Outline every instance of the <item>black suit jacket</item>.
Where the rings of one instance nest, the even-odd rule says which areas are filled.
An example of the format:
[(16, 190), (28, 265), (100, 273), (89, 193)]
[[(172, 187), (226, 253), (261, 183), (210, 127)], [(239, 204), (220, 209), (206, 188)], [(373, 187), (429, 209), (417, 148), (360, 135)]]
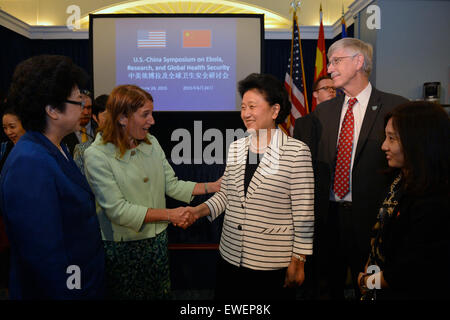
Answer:
[[(360, 254), (364, 255), (369, 252), (370, 231), (375, 222), (378, 209), (386, 193), (386, 189), (392, 180), (392, 177), (381, 173), (382, 169), (387, 167), (385, 155), (381, 148), (384, 137), (384, 116), (397, 105), (407, 102), (408, 100), (400, 96), (382, 92), (372, 87), (372, 90), (358, 140), (352, 172), (352, 200), (353, 212), (352, 217), (355, 236)], [(294, 131), (294, 137), (306, 143), (310, 148), (312, 153), (315, 178), (315, 216), (318, 229), (326, 223), (328, 215), (330, 191), (337, 153), (337, 144), (342, 106), (344, 102), (345, 96), (339, 96), (333, 99), (324, 102), (318, 105), (313, 113), (306, 117), (297, 120)], [(322, 236), (320, 230), (316, 230), (318, 238)]]
[[(63, 138), (62, 143), (66, 144), (72, 156), (73, 156), (74, 152), (74, 149), (77, 144), (82, 143), (78, 139), (77, 135), (73, 132)], [(92, 120), (90, 120), (91, 126), (91, 132), (96, 132), (98, 126), (96, 122)], [(94, 135), (88, 133), (89, 137), (91, 141), (95, 140), (95, 134), (92, 134)]]
[(448, 271), (450, 267), (450, 209), (449, 192), (448, 188), (438, 192), (434, 192), (422, 195), (403, 195), (399, 200), (398, 211), (390, 218), (389, 227), (383, 228), (383, 249), (385, 256), (385, 262), (382, 268), (384, 278), (389, 285), (389, 289), (382, 290), (377, 298), (392, 299), (449, 299), (450, 275)]

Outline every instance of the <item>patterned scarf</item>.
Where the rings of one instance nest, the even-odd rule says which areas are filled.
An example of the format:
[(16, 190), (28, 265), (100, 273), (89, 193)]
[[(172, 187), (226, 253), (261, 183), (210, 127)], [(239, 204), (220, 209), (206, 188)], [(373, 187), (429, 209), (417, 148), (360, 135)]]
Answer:
[[(391, 222), (394, 214), (398, 212), (398, 200), (400, 197), (400, 191), (402, 175), (401, 172), (394, 180), (390, 187), (387, 197), (384, 200), (377, 216), (377, 221), (372, 229), (371, 248), (368, 265), (376, 265), (383, 269), (385, 258), (383, 250), (383, 234), (385, 229), (389, 227), (389, 222)], [(362, 300), (376, 300), (376, 290), (369, 290), (362, 298)]]

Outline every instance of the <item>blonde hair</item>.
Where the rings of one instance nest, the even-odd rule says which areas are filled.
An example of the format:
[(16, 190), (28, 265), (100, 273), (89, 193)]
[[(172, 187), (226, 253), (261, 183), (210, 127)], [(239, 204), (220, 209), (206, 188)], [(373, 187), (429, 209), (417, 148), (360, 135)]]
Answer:
[(363, 70), (368, 78), (372, 70), (373, 48), (371, 44), (360, 40), (355, 38), (343, 38), (333, 43), (328, 50), (327, 57), (330, 58), (335, 51), (341, 49), (348, 49), (354, 51), (355, 55), (357, 53), (363, 55), (364, 59)]
[[(119, 122), (121, 116), (123, 115), (129, 118), (135, 112), (140, 108), (148, 101), (154, 102), (152, 96), (147, 92), (135, 85), (121, 85), (114, 88), (109, 96), (106, 105), (107, 114), (103, 126), (98, 130), (102, 132), (102, 139), (104, 144), (111, 143), (119, 148), (121, 158), (129, 148), (129, 142), (125, 132), (124, 132), (123, 127)], [(151, 143), (147, 138), (139, 142)]]

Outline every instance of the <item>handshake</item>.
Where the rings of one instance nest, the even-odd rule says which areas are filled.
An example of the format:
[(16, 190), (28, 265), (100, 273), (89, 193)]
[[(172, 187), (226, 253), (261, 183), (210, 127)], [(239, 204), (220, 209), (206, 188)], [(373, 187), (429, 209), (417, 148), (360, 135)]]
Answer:
[(169, 222), (171, 222), (174, 226), (179, 227), (186, 229), (194, 223), (197, 219), (201, 217), (197, 208), (198, 207), (178, 207), (180, 208), (170, 209), (166, 209), (168, 210)]

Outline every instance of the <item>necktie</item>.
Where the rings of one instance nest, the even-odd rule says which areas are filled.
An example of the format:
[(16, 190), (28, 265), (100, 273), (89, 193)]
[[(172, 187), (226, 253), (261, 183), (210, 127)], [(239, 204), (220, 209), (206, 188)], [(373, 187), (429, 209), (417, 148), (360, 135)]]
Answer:
[(350, 186), (350, 170), (354, 131), (354, 117), (352, 109), (357, 101), (356, 97), (348, 100), (348, 108), (344, 118), (339, 136), (337, 156), (333, 190), (336, 195), (341, 199), (349, 192)]
[(83, 143), (88, 141), (88, 137), (86, 133), (86, 129), (85, 127), (81, 127), (81, 142)]

